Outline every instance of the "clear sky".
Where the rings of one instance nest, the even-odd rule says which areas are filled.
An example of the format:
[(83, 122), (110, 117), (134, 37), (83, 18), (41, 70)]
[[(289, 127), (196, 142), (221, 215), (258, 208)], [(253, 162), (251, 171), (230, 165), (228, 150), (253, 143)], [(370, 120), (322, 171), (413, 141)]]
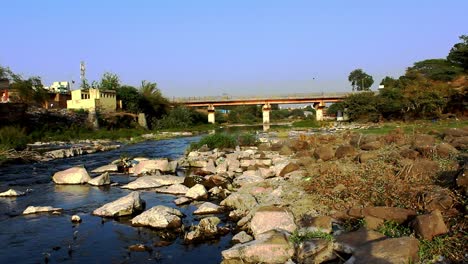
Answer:
[(468, 33), (468, 0), (435, 1), (431, 0), (352, 0), (257, 1), (251, 0), (184, 0), (113, 1), (97, 0), (0, 0), (1, 35), (0, 40), (0, 64), (26, 76), (39, 75), (47, 86), (54, 81), (79, 80), (79, 64), (82, 59), (87, 63), (87, 80), (98, 80), (104, 72), (109, 71), (119, 75), (123, 83), (138, 86), (143, 79), (156, 82), (165, 96), (176, 96), (276, 94), (337, 91), (351, 90), (347, 77), (352, 69), (361, 68), (375, 78), (374, 90), (383, 77), (387, 75), (398, 77), (417, 60), (445, 57), (460, 35)]

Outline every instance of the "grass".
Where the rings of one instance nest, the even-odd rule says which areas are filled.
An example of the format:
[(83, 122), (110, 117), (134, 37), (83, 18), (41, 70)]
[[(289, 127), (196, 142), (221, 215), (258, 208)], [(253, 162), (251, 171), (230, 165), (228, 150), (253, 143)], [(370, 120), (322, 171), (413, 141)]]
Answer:
[(406, 134), (425, 133), (434, 132), (440, 132), (446, 129), (451, 128), (460, 128), (468, 126), (468, 120), (441, 120), (435, 121), (421, 120), (406, 123), (402, 122), (388, 122), (383, 125), (379, 127), (373, 127), (366, 129), (359, 129), (359, 132), (366, 134), (375, 134), (380, 135), (387, 134), (393, 130), (399, 128)]
[(290, 241), (295, 244), (299, 244), (302, 242), (313, 239), (324, 239), (329, 241), (333, 241), (334, 239), (333, 235), (320, 231), (312, 231), (300, 232), (296, 229), (291, 235), (289, 238)]
[(308, 127), (317, 128), (321, 127), (321, 123), (316, 121), (317, 120), (307, 119), (309, 120), (304, 120), (293, 122), (292, 126), (295, 127)]
[(412, 234), (412, 232), (410, 228), (403, 225), (401, 225), (393, 221), (385, 221), (378, 229), (377, 231), (383, 234), (388, 237), (396, 238), (399, 237), (408, 236)]

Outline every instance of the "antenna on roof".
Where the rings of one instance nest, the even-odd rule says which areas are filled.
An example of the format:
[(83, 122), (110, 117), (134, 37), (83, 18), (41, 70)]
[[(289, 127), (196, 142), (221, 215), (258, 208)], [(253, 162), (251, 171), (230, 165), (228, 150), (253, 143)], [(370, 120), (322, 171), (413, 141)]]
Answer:
[(80, 77), (82, 85), (81, 89), (86, 88), (85, 85), (86, 85), (85, 83), (86, 81), (85, 76), (86, 66), (85, 68), (85, 63), (86, 62), (82, 61), (80, 63)]

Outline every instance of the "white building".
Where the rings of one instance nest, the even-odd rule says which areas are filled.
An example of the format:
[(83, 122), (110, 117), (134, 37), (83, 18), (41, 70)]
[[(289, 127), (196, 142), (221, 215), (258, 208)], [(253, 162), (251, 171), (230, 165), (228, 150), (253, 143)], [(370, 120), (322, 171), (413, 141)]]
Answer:
[(53, 84), (47, 87), (43, 87), (47, 90), (51, 92), (60, 93), (66, 93), (70, 92), (70, 82), (66, 81), (63, 81), (59, 82), (53, 82)]

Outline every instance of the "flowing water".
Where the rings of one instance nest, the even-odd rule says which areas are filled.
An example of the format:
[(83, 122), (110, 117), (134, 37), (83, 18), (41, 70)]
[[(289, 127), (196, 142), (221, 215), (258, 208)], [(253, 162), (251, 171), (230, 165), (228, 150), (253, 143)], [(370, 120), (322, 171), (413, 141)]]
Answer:
[[(104, 219), (91, 215), (92, 211), (106, 203), (113, 201), (131, 192), (117, 187), (96, 187), (85, 185), (56, 185), (50, 180), (53, 173), (77, 165), (84, 165), (90, 171), (123, 156), (142, 156), (150, 158), (165, 157), (173, 159), (180, 157), (191, 142), (199, 140), (199, 136), (157, 141), (148, 141), (132, 145), (128, 145), (116, 150), (52, 161), (43, 163), (0, 166), (0, 192), (13, 188), (22, 191), (30, 190), (26, 196), (14, 198), (0, 198), (0, 263), (155, 263), (219, 263), (221, 259), (221, 251), (230, 247), (231, 234), (222, 237), (218, 240), (195, 245), (183, 245), (183, 236), (142, 227), (132, 227), (129, 222), (130, 218)], [(147, 209), (157, 205), (164, 205), (177, 208), (173, 201), (176, 197), (171, 195), (157, 194), (152, 191), (142, 191), (142, 197), (146, 202)], [(41, 214), (22, 216), (22, 212), (28, 205), (60, 207), (64, 209), (61, 215)], [(185, 216), (183, 220), (185, 226), (198, 223), (198, 219), (191, 214), (197, 208), (193, 205), (178, 207)], [(124, 184), (135, 179), (126, 175), (111, 174), (111, 181)], [(149, 246), (152, 250), (143, 252), (129, 252), (128, 247), (135, 244), (143, 244)], [(76, 213), (83, 219), (81, 224), (72, 224), (70, 218)], [(171, 241), (170, 245), (161, 247), (154, 244), (163, 241)]]

